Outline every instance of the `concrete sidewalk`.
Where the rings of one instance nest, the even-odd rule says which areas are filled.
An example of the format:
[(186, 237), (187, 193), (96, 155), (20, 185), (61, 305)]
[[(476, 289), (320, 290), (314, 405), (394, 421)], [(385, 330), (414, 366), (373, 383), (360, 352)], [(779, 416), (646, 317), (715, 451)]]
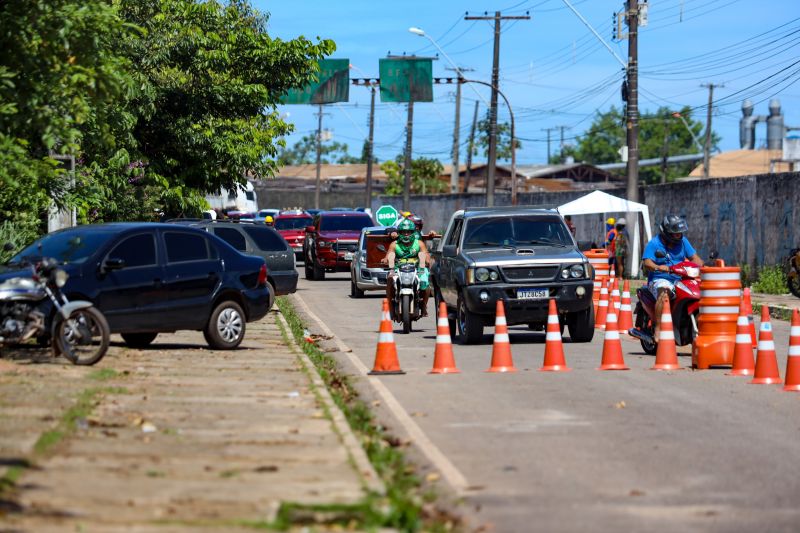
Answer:
[[(19, 531), (189, 531), (198, 529), (237, 530), (244, 522), (261, 523), (272, 521), (282, 501), (309, 504), (355, 504), (363, 498), (366, 488), (382, 491), (378, 478), (314, 369), (296, 344), (286, 345), (277, 323), (283, 318), (274, 310), (264, 320), (249, 326), (242, 348), (229, 352), (208, 350), (199, 332), (160, 335), (148, 350), (133, 350), (117, 342), (97, 367), (85, 368), (63, 365), (61, 359), (33, 366), (24, 358), (0, 365), (3, 428), (0, 432), (0, 458), (5, 466), (29, 459), (35, 466), (26, 470), (0, 508), (0, 529)], [(79, 392), (91, 388), (103, 389), (91, 414), (74, 422), (75, 431), (39, 457), (32, 450), (37, 435), (56, 426)], [(98, 380), (102, 368), (107, 379)]]

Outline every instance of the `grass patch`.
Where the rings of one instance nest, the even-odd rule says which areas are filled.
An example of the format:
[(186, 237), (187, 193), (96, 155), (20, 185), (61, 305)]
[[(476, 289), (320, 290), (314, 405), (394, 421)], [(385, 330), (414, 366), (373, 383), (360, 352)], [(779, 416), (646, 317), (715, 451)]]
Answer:
[(27, 464), (25, 465), (15, 465), (8, 468), (2, 477), (0, 477), (0, 497), (7, 491), (13, 489), (26, 468), (31, 466)]
[(407, 463), (401, 449), (402, 445), (398, 440), (387, 434), (375, 420), (367, 405), (361, 400), (347, 376), (339, 372), (336, 359), (318, 348), (315, 344), (303, 341), (304, 325), (287, 298), (279, 297), (276, 304), (286, 320), (297, 343), (313, 363), (335, 402), (344, 414), (355, 434), (359, 437), (369, 459), (386, 486), (387, 495), (369, 494), (358, 505), (304, 505), (288, 502), (282, 504), (274, 523), (247, 522), (241, 525), (253, 528), (286, 530), (299, 525), (325, 524), (353, 529), (367, 529), (392, 528), (403, 531), (423, 531), (440, 532), (457, 530), (460, 524), (456, 518), (433, 512), (425, 504), (435, 500), (435, 493), (424, 489), (412, 466)]
[(104, 369), (99, 369), (92, 372), (88, 375), (88, 378), (97, 381), (104, 381), (113, 379), (119, 377), (120, 373), (113, 369), (109, 368), (102, 368)]
[(767, 294), (787, 294), (789, 291), (787, 283), (786, 273), (781, 266), (764, 266), (759, 271), (758, 276), (758, 280), (752, 284), (752, 290), (756, 292)]
[(152, 478), (163, 478), (167, 476), (164, 472), (155, 470), (149, 470), (146, 472), (146, 476)]

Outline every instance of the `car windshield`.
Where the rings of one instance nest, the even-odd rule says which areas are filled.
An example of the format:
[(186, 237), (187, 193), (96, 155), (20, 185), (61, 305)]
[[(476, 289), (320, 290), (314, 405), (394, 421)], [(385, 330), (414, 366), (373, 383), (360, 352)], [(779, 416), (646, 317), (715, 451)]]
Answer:
[(359, 231), (363, 228), (373, 225), (369, 216), (323, 216), (320, 222), (320, 231)]
[(559, 218), (553, 217), (529, 216), (509, 216), (507, 217), (495, 217), (475, 218), (468, 221), (464, 239), (464, 248), (480, 248), (488, 246), (505, 246), (546, 245), (565, 246), (572, 245), (572, 241), (564, 224)]
[(49, 234), (36, 241), (24, 249), (11, 259), (10, 264), (23, 264), (42, 257), (48, 257), (56, 259), (60, 264), (81, 264), (99, 248), (115, 236), (114, 232), (100, 231), (90, 231), (78, 229), (74, 230)]
[(276, 219), (274, 226), (276, 230), (288, 230), (303, 229), (307, 226), (312, 225), (313, 221), (312, 217), (297, 217), (295, 218), (280, 218)]

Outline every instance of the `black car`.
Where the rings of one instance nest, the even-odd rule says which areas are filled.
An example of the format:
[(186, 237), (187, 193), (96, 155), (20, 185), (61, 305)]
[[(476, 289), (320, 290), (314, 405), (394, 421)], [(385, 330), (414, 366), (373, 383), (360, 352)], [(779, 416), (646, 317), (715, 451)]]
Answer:
[(268, 270), (268, 282), (271, 286), (275, 295), (284, 295), (296, 292), (299, 275), (296, 268), (294, 251), (284, 238), (273, 228), (266, 225), (219, 221), (193, 221), (188, 224), (205, 230), (219, 237), (241, 253), (263, 257), (266, 262)]
[(240, 344), (245, 334), (245, 323), (258, 320), (267, 314), (274, 300), (267, 278), (267, 266), (262, 258), (242, 254), (220, 239), (200, 229), (170, 224), (148, 223), (116, 223), (78, 226), (46, 235), (19, 252), (0, 272), (0, 279), (27, 274), (26, 265), (43, 257), (55, 258), (70, 276), (62, 291), (71, 299), (91, 300), (104, 314), (113, 333), (120, 333), (128, 345), (136, 347), (147, 346), (160, 333), (181, 330), (202, 330), (209, 345), (217, 349), (232, 349)]

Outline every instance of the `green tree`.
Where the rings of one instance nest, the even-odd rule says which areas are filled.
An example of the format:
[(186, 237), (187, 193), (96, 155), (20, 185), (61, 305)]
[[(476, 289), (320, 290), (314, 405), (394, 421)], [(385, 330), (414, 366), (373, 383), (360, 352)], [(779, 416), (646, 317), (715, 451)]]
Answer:
[[(598, 114), (586, 133), (578, 137), (576, 146), (565, 147), (562, 153), (551, 158), (552, 163), (562, 162), (570, 155), (574, 160), (594, 164), (620, 161), (619, 149), (626, 143), (625, 118), (623, 112), (613, 106), (608, 112)], [(667, 156), (697, 153), (702, 150), (695, 142), (691, 134), (679, 117), (674, 116), (672, 111), (666, 108), (660, 108), (654, 113), (644, 113), (639, 120), (639, 159), (662, 158)], [(678, 177), (687, 176), (697, 163), (682, 164), (640, 168), (640, 179), (648, 183), (672, 181)], [(699, 137), (704, 128), (703, 124), (691, 118), (691, 108), (685, 107), (680, 112), (695, 135)], [(712, 146), (716, 145), (719, 140), (718, 136), (712, 133)]]
[[(291, 165), (316, 164), (316, 134), (305, 135), (289, 149), (284, 148), (280, 152), (278, 158), (278, 165), (281, 166)], [(359, 158), (349, 155), (348, 150), (348, 145), (344, 143), (334, 142), (323, 142), (320, 147), (321, 157), (321, 163), (326, 164), (338, 164), (359, 163), (361, 162)]]
[[(420, 158), (412, 160), (410, 189), (412, 194), (431, 194), (442, 193), (449, 189), (449, 184), (439, 179), (444, 169), (442, 165), (438, 160), (429, 158)], [(403, 156), (398, 156), (396, 160), (387, 161), (381, 164), (381, 168), (387, 176), (387, 182), (385, 190), (386, 195), (399, 195), (404, 193), (404, 171), (399, 161), (403, 160)]]
[[(507, 122), (497, 122), (497, 149), (496, 147), (497, 160), (510, 160), (512, 155), (511, 146), (511, 125)], [(489, 111), (487, 111), (486, 117), (477, 123), (478, 137), (473, 150), (473, 155), (480, 155), (481, 151), (484, 156), (488, 158), (489, 152), (489, 140), (491, 129), (491, 125), (489, 117)], [(515, 139), (514, 145), (518, 151), (522, 146), (519, 139)]]

